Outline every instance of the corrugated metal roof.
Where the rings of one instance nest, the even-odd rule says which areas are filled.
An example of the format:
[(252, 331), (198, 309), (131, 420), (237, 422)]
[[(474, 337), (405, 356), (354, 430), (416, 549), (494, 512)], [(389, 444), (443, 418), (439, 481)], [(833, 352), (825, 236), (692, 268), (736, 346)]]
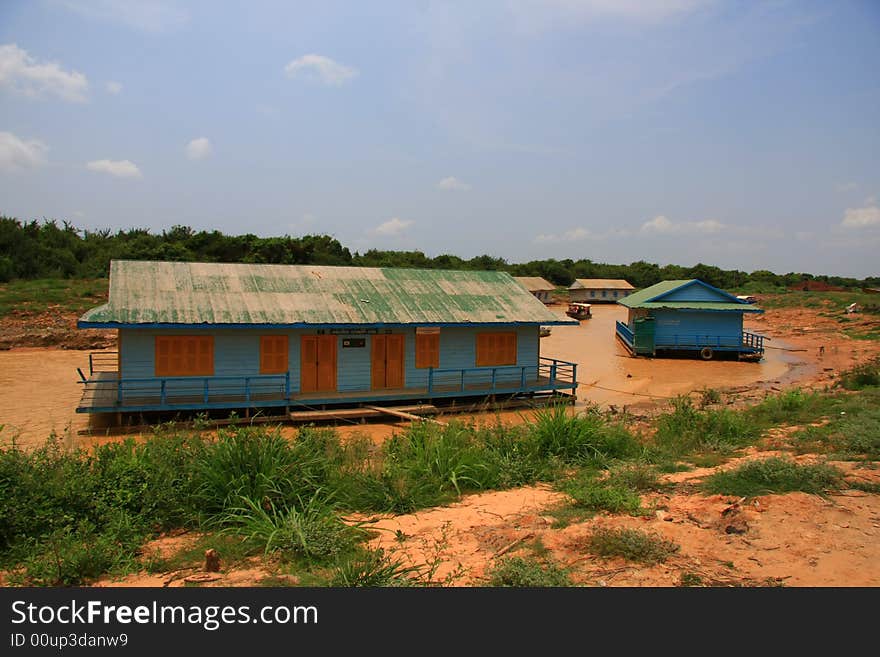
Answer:
[(636, 289), (628, 281), (621, 279), (578, 279), (567, 289), (623, 289), (627, 290)]
[(687, 279), (685, 280), (670, 280), (661, 282), (632, 294), (618, 301), (618, 303), (630, 308), (698, 310), (735, 311), (759, 313), (764, 311), (751, 304), (737, 301), (725, 302), (697, 301), (649, 301), (693, 282), (701, 282), (696, 279)]
[(326, 325), (508, 323), (549, 324), (572, 323), (557, 316), (505, 272), (491, 272), (287, 265), (194, 263), (120, 260), (111, 262), (109, 303), (86, 312), (79, 320), (82, 326), (113, 324), (161, 324)]
[(762, 313), (764, 311), (750, 304), (714, 302), (664, 302), (647, 302), (639, 304), (637, 308), (659, 309), (700, 310), (719, 311), (732, 311), (758, 313)]
[(547, 291), (551, 291), (555, 290), (555, 286), (551, 283), (541, 277), (514, 277), (514, 279), (523, 285), (528, 290), (531, 292)]

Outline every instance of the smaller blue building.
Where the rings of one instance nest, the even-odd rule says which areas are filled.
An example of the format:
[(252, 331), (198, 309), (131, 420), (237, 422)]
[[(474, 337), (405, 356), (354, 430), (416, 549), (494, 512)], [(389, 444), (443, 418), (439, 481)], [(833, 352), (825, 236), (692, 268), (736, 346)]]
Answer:
[(705, 360), (711, 360), (719, 352), (736, 353), (743, 358), (760, 359), (764, 351), (763, 337), (743, 330), (744, 313), (763, 313), (761, 309), (700, 280), (699, 279), (663, 281), (617, 301), (628, 309), (627, 322), (617, 322), (616, 335), (632, 355), (660, 355), (676, 352), (693, 352)]

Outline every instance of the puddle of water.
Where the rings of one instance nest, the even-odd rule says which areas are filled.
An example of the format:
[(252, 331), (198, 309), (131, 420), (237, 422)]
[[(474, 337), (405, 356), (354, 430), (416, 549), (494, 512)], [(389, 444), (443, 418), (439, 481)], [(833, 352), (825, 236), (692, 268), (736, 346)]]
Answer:
[[(579, 326), (554, 326), (550, 336), (541, 339), (541, 355), (576, 362), (578, 366), (578, 405), (593, 403), (603, 406), (631, 404), (657, 397), (670, 397), (705, 388), (721, 388), (752, 384), (759, 381), (774, 381), (784, 376), (791, 366), (799, 360), (796, 356), (780, 348), (768, 349), (763, 359), (757, 363), (742, 361), (703, 361), (699, 359), (631, 357), (615, 336), (616, 320), (625, 321), (627, 308), (617, 305), (593, 304), (591, 319), (581, 321)], [(564, 318), (564, 306), (551, 306), (552, 310)], [(774, 339), (773, 347), (786, 347), (782, 342)]]

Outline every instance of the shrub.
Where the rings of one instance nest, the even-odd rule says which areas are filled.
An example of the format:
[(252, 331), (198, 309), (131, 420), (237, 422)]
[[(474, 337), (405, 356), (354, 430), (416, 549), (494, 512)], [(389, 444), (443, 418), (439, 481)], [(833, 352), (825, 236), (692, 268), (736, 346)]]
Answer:
[(571, 586), (571, 581), (567, 573), (552, 562), (542, 563), (536, 560), (517, 557), (512, 557), (497, 563), (489, 572), (489, 586), (498, 587), (554, 587)]
[(733, 470), (715, 473), (705, 480), (703, 488), (706, 492), (749, 497), (766, 494), (798, 491), (819, 494), (839, 486), (842, 476), (839, 470), (824, 464), (801, 465), (787, 458), (772, 457), (766, 459), (749, 462)]
[(650, 565), (663, 562), (670, 556), (679, 551), (680, 546), (655, 534), (650, 534), (640, 530), (620, 528), (597, 528), (589, 538), (588, 545), (595, 554), (606, 557), (619, 556), (627, 560), (643, 563)]

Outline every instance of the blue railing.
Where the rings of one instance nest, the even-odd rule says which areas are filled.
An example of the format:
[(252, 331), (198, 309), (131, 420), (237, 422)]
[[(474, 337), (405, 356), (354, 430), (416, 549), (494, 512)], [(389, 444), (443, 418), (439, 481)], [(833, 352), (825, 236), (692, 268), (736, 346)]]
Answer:
[(429, 368), (427, 378), (427, 392), (429, 396), (436, 392), (466, 392), (477, 390), (491, 394), (498, 392), (508, 392), (512, 389), (526, 390), (532, 388), (575, 388), (577, 384), (577, 363), (541, 357), (537, 366), (507, 366), (454, 369), (441, 369)]
[(118, 371), (118, 352), (114, 351), (110, 352), (93, 352), (89, 353), (89, 372), (91, 376), (97, 372), (112, 372), (114, 373)]
[[(83, 382), (84, 392), (79, 407), (81, 411), (165, 408), (197, 408), (272, 405), (286, 405), (296, 400), (301, 395), (292, 389), (290, 374), (242, 376), (118, 378), (114, 372), (95, 371), (89, 379)], [(489, 367), (456, 369), (428, 369), (421, 384), (393, 391), (384, 390), (341, 395), (327, 391), (325, 401), (345, 401), (354, 397), (379, 398), (398, 393), (402, 396), (446, 396), (458, 393), (479, 394), (511, 393), (544, 390), (574, 390), (577, 386), (577, 365), (571, 362), (541, 357), (538, 365)]]
[(632, 346), (634, 342), (634, 334), (627, 324), (626, 324), (617, 320), (616, 325), (616, 330), (618, 335), (625, 340), (628, 344)]

